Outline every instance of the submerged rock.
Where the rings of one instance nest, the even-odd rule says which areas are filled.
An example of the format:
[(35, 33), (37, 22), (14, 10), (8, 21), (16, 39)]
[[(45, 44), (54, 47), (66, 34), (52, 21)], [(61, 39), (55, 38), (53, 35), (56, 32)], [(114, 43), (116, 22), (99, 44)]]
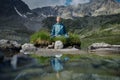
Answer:
[[(17, 70), (27, 68), (37, 64), (37, 63), (36, 59), (33, 58), (27, 55), (21, 54), (17, 55), (15, 55), (11, 58), (5, 59), (0, 63), (0, 72), (3, 71), (3, 72), (8, 72), (12, 70)], [(7, 71), (7, 70), (8, 70), (9, 71)]]
[(104, 76), (96, 74), (89, 73), (88, 75), (88, 73), (86, 74), (80, 73), (82, 74), (73, 74), (73, 79), (71, 80), (119, 80), (119, 77), (108, 76)]
[(4, 58), (4, 56), (3, 52), (0, 51), (0, 62), (3, 62)]
[(14, 70), (17, 69), (17, 62), (18, 58), (17, 60), (17, 55), (15, 55), (11, 58), (11, 62), (10, 63), (12, 67)]

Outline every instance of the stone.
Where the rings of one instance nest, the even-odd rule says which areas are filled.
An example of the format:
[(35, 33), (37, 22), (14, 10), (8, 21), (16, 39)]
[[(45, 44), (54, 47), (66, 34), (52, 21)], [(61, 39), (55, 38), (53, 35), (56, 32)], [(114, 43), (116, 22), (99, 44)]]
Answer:
[(53, 41), (51, 45), (48, 45), (47, 49), (53, 49), (55, 44)]
[(64, 45), (63, 46), (63, 42), (58, 40), (59, 41), (55, 41), (55, 44), (54, 49), (62, 49)]
[(13, 47), (20, 48), (21, 46), (22, 45), (17, 43), (19, 42), (14, 41), (10, 41), (11, 44), (15, 46)]
[[(92, 74), (88, 73), (85, 74), (81, 73), (79, 74), (73, 74), (73, 80), (101, 80), (100, 76), (96, 74)], [(102, 78), (102, 80), (103, 80), (103, 79)]]
[(37, 62), (37, 60), (27, 55), (23, 54), (19, 54), (12, 56), (12, 58), (10, 60), (10, 64), (11, 66), (10, 67), (14, 70), (24, 67), (28, 67), (32, 65), (35, 65)]
[(1, 41), (0, 39), (0, 48), (4, 49), (7, 48), (20, 48), (21, 46), (21, 44), (20, 44), (15, 41), (6, 40), (2, 39)]
[(4, 55), (2, 51), (0, 51), (0, 62), (3, 62), (4, 58)]
[(0, 50), (6, 55), (4, 56), (9, 56), (10, 57), (19, 52), (21, 48), (21, 44), (17, 43), (19, 42), (8, 40), (3, 39), (1, 40), (0, 41)]
[(101, 48), (107, 48), (111, 47), (111, 45), (103, 42), (99, 43), (94, 43), (87, 48), (90, 50)]
[(2, 39), (1, 41), (0, 39), (0, 48), (5, 48), (10, 47), (10, 42), (7, 40)]
[(117, 48), (120, 49), (120, 45), (112, 45), (113, 48)]
[(22, 50), (21, 48), (20, 52), (26, 54), (27, 53), (28, 54), (32, 52), (34, 52), (38, 49), (33, 45), (35, 44), (26, 43), (22, 45)]

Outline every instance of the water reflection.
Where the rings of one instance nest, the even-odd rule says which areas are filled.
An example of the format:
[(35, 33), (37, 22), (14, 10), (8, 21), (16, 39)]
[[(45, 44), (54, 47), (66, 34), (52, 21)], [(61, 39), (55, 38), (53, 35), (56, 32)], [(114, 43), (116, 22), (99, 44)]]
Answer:
[(58, 80), (60, 77), (59, 71), (60, 72), (62, 69), (63, 71), (63, 63), (61, 59), (62, 54), (58, 54), (60, 55), (54, 55), (56, 56), (52, 58), (51, 61), (51, 65), (53, 69), (56, 73), (56, 76)]
[[(18, 65), (19, 69), (14, 70), (7, 67), (1, 70), (0, 68), (0, 79), (3, 80), (120, 80), (120, 60), (119, 56), (116, 56), (104, 58), (96, 56), (90, 56), (92, 55), (86, 56), (79, 55), (82, 56), (78, 59), (72, 59), (71, 61), (71, 57), (75, 57), (72, 55), (69, 56), (70, 60), (69, 61), (63, 64), (61, 64), (61, 61), (67, 60), (69, 59), (67, 58), (63, 59), (65, 60), (60, 59), (58, 60), (62, 60), (60, 61), (52, 63), (52, 67), (50, 63), (46, 64), (44, 64), (36, 63), (36, 64), (25, 67), (19, 68), (23, 65)], [(59, 77), (56, 76), (56, 72), (59, 72)], [(22, 59), (22, 60), (26, 62), (26, 59)], [(56, 60), (56, 58), (53, 59)], [(31, 62), (34, 63), (36, 62)], [(59, 65), (57, 64), (59, 63)], [(57, 67), (59, 66), (59, 68)], [(78, 58), (78, 55), (77, 56)]]

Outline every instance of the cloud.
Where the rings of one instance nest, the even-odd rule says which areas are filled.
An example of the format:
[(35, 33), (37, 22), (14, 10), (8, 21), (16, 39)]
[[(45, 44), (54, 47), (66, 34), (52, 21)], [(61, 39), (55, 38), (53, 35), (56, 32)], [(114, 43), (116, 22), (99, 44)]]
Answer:
[(72, 3), (72, 5), (74, 5), (86, 3), (90, 2), (90, 0), (73, 0)]
[(91, 0), (22, 0), (27, 4), (28, 4), (31, 9), (39, 7), (49, 6), (62, 5), (76, 5), (80, 3), (83, 4), (81, 3), (86, 3), (90, 1)]
[(86, 3), (90, 2), (90, 0), (66, 0), (65, 5), (76, 5)]

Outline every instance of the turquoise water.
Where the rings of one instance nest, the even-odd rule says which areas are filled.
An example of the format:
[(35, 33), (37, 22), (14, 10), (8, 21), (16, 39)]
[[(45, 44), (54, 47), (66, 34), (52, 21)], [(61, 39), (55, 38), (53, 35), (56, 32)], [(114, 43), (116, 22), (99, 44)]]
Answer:
[(111, 57), (104, 57), (104, 59), (101, 55), (101, 57), (97, 56), (93, 56), (89, 55), (88, 56), (84, 55), (81, 55), (81, 56), (79, 59), (77, 55), (77, 57), (72, 59), (70, 56), (70, 60), (64, 63), (64, 69), (58, 73), (57, 73), (54, 71), (48, 61), (47, 65), (46, 63), (45, 65), (38, 63), (35, 64), (30, 66), (20, 68), (16, 70), (12, 70), (8, 68), (4, 70), (3, 69), (1, 74), (0, 72), (0, 76), (2, 80), (33, 80), (120, 80), (120, 56), (118, 55)]

